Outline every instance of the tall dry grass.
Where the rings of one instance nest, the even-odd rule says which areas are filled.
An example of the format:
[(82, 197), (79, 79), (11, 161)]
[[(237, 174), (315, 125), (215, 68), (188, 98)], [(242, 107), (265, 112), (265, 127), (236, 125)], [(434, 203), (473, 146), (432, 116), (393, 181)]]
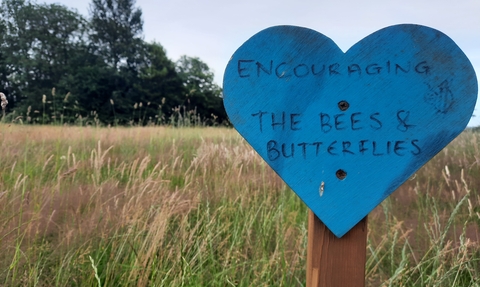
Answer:
[[(3, 152), (0, 166), (0, 285), (13, 286), (300, 286), (305, 285), (306, 233), (307, 208), (296, 196), (234, 131), (226, 128), (97, 128), (0, 125), (0, 147)], [(368, 286), (478, 286), (480, 282), (480, 206), (480, 173), (479, 134), (465, 132), (370, 214), (366, 281)]]

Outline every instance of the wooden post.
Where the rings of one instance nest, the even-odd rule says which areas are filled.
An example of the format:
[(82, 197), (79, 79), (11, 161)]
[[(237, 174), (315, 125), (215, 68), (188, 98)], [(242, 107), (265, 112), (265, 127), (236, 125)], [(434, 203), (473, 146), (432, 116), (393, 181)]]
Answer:
[(362, 220), (341, 238), (337, 238), (318, 218), (311, 210), (309, 210), (308, 221), (307, 271), (307, 282), (306, 287), (361, 287), (365, 286), (366, 238), (367, 240), (367, 216)]
[[(478, 95), (478, 86), (474, 69), (466, 56), (454, 42), (440, 31), (420, 25), (402, 24), (384, 28), (368, 36), (344, 52), (327, 36), (307, 28), (283, 25), (268, 28), (252, 36), (232, 56), (225, 70), (223, 92), (224, 106), (231, 122), (235, 128), (298, 196), (310, 207), (307, 256), (307, 287), (365, 287), (365, 273), (367, 224), (367, 215), (432, 157), (464, 130), (470, 120)], [(314, 215), (318, 215), (327, 224), (328, 228)]]

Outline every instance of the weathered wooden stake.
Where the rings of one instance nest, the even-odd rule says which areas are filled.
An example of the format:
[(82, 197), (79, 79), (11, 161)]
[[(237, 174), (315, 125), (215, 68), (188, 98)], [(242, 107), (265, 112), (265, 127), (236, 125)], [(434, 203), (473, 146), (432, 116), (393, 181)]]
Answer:
[(472, 115), (478, 95), (478, 85), (474, 69), (467, 57), (451, 39), (440, 31), (420, 25), (401, 24), (384, 28), (368, 36), (344, 52), (327, 36), (307, 28), (283, 25), (268, 28), (252, 36), (232, 56), (225, 70), (223, 92), (225, 109), (231, 122), (236, 129), (297, 195), (310, 207), (307, 256), (307, 287), (365, 287), (366, 238), (367, 234), (367, 214), (465, 129)]
[(318, 218), (311, 210), (309, 210), (308, 221), (307, 271), (307, 287), (361, 287), (365, 286), (366, 238), (367, 240), (367, 216), (362, 220), (341, 238), (337, 238)]

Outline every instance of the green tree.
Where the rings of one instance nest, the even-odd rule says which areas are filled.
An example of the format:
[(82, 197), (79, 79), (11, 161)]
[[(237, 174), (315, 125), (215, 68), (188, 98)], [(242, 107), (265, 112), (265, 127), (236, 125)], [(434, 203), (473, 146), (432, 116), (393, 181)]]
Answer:
[(135, 103), (140, 102), (141, 97), (134, 85), (138, 82), (139, 72), (145, 61), (145, 46), (142, 38), (143, 24), (141, 9), (134, 7), (135, 0), (92, 0), (90, 7), (90, 21), (93, 32), (90, 38), (95, 55), (100, 56), (109, 67), (102, 69), (95, 87), (95, 103), (94, 110), (101, 113), (101, 119), (109, 123), (113, 123), (113, 116), (116, 124), (127, 124), (132, 118)]
[(182, 104), (181, 95), (185, 93), (185, 89), (180, 78), (175, 70), (175, 64), (168, 58), (164, 49), (160, 44), (156, 43), (146, 44), (146, 52), (145, 61), (140, 71), (139, 79), (135, 87), (140, 96), (139, 100), (143, 105), (143, 111), (138, 113), (138, 120), (145, 124), (149, 121), (156, 123), (166, 123), (172, 114), (172, 110)]
[(99, 51), (111, 66), (117, 69), (121, 67), (135, 68), (142, 59), (143, 41), (142, 37), (143, 27), (142, 13), (140, 8), (134, 8), (135, 0), (93, 0), (90, 6), (91, 24), (94, 32), (91, 37), (93, 43), (97, 46)]
[(81, 117), (89, 117), (94, 113), (96, 119), (105, 124), (134, 124), (168, 123), (171, 116), (177, 114), (179, 108), (195, 112), (205, 121), (221, 122), (226, 119), (221, 97), (221, 90), (213, 81), (213, 73), (201, 59), (184, 56), (176, 63), (172, 63), (159, 43), (145, 43), (142, 38), (143, 23), (141, 10), (135, 7), (135, 0), (92, 0), (89, 22), (75, 11), (59, 4), (38, 4), (33, 0), (1, 0), (0, 12), (0, 84), (9, 101), (8, 109), (24, 114), (28, 111), (43, 123), (51, 121), (72, 122)]
[(183, 104), (190, 110), (196, 109), (197, 113), (207, 122), (213, 121), (222, 123), (227, 120), (226, 113), (223, 106), (222, 91), (220, 87), (214, 83), (214, 73), (209, 68), (207, 64), (203, 62), (198, 58), (194, 57), (183, 56), (176, 62), (176, 70), (182, 80), (186, 92), (182, 98)]
[[(3, 22), (4, 32), (0, 60), (4, 62), (3, 68), (7, 82), (8, 92), (13, 106), (18, 105), (25, 111), (29, 105), (35, 110), (42, 110), (42, 94), (49, 94), (53, 86), (58, 88), (64, 77), (68, 75), (77, 51), (80, 47), (85, 45), (85, 37), (87, 30), (86, 20), (79, 14), (63, 6), (55, 4), (37, 4), (31, 1), (15, 0), (3, 0), (2, 5)], [(49, 117), (54, 116), (50, 112), (55, 112), (56, 100), (60, 110), (62, 99), (58, 98), (50, 104), (53, 111), (48, 111)]]
[(81, 116), (84, 118), (89, 117), (92, 113), (96, 113), (99, 121), (109, 124), (117, 123), (121, 121), (126, 122), (128, 117), (122, 115), (122, 109), (118, 110), (117, 120), (115, 114), (112, 108), (110, 100), (114, 95), (113, 91), (117, 89), (116, 81), (118, 78), (118, 72), (105, 63), (103, 58), (92, 51), (96, 48), (88, 46), (84, 46), (73, 55), (71, 60), (72, 64), (68, 74), (63, 79), (59, 86), (60, 86), (71, 93), (71, 97), (68, 101), (67, 106), (70, 118)]

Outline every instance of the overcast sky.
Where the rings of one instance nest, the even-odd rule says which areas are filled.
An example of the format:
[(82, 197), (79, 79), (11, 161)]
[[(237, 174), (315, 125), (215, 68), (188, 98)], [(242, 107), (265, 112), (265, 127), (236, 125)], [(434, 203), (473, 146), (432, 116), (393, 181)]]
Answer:
[[(215, 82), (221, 86), (224, 71), (229, 59), (238, 47), (257, 32), (274, 25), (293, 25), (311, 28), (331, 38), (344, 51), (366, 36), (382, 28), (396, 24), (408, 23), (425, 25), (441, 31), (454, 40), (472, 62), (478, 76), (480, 72), (480, 0), (374, 0), (370, 1), (344, 0), (324, 1), (318, 0), (298, 1), (288, 0), (243, 0), (239, 1), (219, 0), (178, 0), (174, 1), (160, 0), (137, 0), (136, 4), (143, 11), (144, 29), (144, 39), (149, 42), (156, 40), (166, 49), (168, 57), (175, 62), (182, 55), (201, 58), (215, 72)], [(90, 0), (48, 0), (47, 3), (58, 3), (77, 10), (87, 17)], [(475, 113), (479, 116), (472, 119), (470, 125), (480, 125), (480, 106), (478, 103)]]

